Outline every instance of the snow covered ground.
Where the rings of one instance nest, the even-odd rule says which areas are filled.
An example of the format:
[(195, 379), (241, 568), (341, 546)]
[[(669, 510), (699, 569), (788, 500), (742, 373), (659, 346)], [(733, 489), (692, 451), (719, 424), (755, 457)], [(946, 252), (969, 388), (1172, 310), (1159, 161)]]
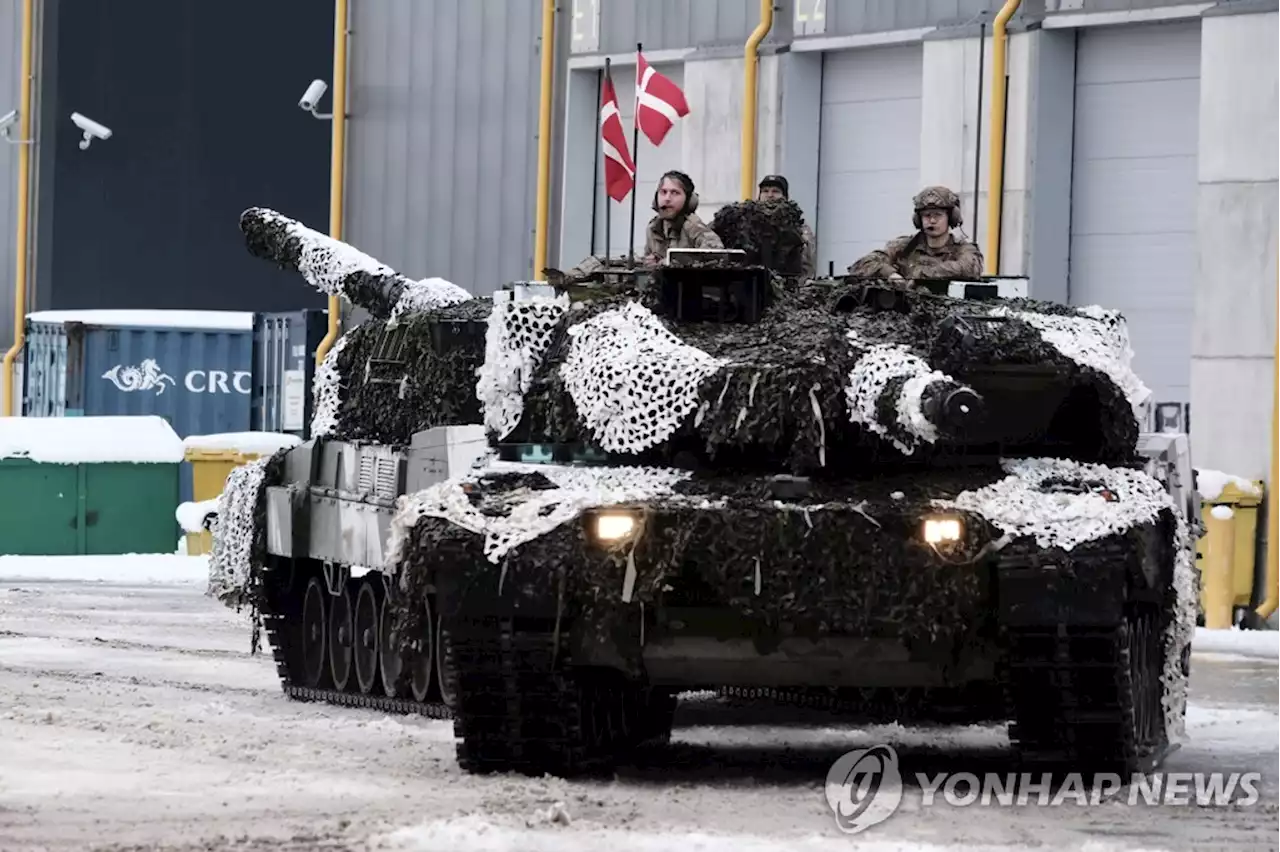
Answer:
[[(204, 560), (198, 556), (42, 559), (0, 557), (0, 850), (527, 850), (648, 852), (667, 849), (745, 852), (990, 848), (1156, 849), (1277, 848), (1277, 635), (1197, 631), (1188, 726), (1190, 741), (1168, 760), (1166, 771), (1260, 771), (1260, 802), (1248, 807), (1149, 806), (1110, 802), (1094, 806), (922, 807), (909, 795), (894, 816), (854, 838), (837, 831), (822, 788), (830, 765), (848, 749), (888, 742), (898, 747), (904, 773), (1003, 771), (1008, 746), (1003, 728), (852, 728), (821, 721), (799, 728), (765, 709), (749, 717), (707, 699), (682, 703), (674, 743), (602, 782), (466, 775), (454, 763), (451, 723), (292, 702), (282, 696), (269, 658), (248, 656), (248, 620), (203, 597)], [(560, 802), (568, 822), (552, 818)]]

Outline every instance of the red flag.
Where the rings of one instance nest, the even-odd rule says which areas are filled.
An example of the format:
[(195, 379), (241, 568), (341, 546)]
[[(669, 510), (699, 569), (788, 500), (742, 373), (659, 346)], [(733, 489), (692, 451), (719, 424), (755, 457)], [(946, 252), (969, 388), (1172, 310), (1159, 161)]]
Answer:
[(636, 86), (636, 122), (641, 130), (654, 146), (659, 146), (676, 121), (689, 114), (689, 108), (682, 91), (675, 83), (649, 66), (642, 54), (638, 52)]
[(629, 151), (617, 101), (617, 97), (610, 75), (606, 71), (604, 79), (600, 112), (600, 123), (605, 171), (605, 185), (607, 193), (616, 201), (622, 201), (634, 186), (635, 167)]

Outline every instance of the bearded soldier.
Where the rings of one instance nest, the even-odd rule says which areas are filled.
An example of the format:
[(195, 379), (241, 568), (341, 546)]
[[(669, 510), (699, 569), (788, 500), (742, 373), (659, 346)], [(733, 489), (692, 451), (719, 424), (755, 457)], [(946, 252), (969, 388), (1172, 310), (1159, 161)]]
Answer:
[(848, 268), (849, 277), (891, 279), (945, 279), (974, 278), (983, 275), (984, 259), (976, 245), (965, 238), (953, 235), (950, 230), (963, 224), (959, 197), (945, 186), (929, 186), (913, 198), (913, 223), (917, 229), (916, 233), (891, 240), (884, 248), (865, 255)]

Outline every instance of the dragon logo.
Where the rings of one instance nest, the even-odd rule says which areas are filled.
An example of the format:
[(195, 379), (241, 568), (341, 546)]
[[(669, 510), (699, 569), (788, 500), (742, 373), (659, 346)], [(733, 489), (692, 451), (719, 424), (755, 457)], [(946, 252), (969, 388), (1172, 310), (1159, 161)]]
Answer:
[(889, 745), (878, 745), (870, 748), (854, 750), (842, 755), (829, 770), (825, 787), (826, 799), (835, 816), (837, 827), (844, 833), (857, 834), (882, 822), (894, 813), (901, 803), (903, 793), (896, 751)]
[(172, 377), (162, 372), (155, 360), (147, 358), (138, 367), (117, 365), (103, 374), (102, 378), (109, 380), (120, 390), (124, 392), (146, 391), (154, 389), (157, 395), (162, 395), (167, 385), (177, 384)]

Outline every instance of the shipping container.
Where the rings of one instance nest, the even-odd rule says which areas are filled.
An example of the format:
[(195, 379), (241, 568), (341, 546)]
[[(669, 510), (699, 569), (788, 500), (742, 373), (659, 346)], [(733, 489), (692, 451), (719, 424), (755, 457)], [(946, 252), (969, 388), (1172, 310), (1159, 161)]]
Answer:
[(255, 375), (254, 384), (253, 419), (255, 431), (290, 433), (304, 439), (309, 439), (312, 414), (315, 353), (327, 330), (327, 310), (309, 309), (290, 312), (258, 314), (255, 323), (254, 350), (253, 360)]
[[(89, 310), (36, 312), (28, 315), (24, 361), (23, 414), (29, 417), (153, 415), (164, 417), (180, 438), (198, 434), (251, 431), (254, 427), (251, 402), (253, 393), (254, 314), (250, 312)], [(189, 500), (192, 486), (189, 465), (182, 465), (181, 499)]]

